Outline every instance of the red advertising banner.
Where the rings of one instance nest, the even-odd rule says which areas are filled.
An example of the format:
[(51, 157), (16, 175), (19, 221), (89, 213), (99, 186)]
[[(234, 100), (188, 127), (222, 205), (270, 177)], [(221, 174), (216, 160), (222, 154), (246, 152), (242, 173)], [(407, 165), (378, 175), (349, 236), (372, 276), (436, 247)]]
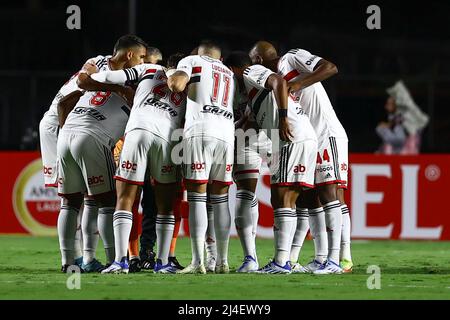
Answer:
[[(368, 239), (419, 239), (450, 240), (450, 211), (445, 205), (445, 191), (450, 189), (450, 155), (390, 156), (367, 154), (351, 154), (350, 159), (350, 182), (346, 196), (351, 212), (353, 238)], [(56, 225), (60, 202), (55, 189), (43, 187), (42, 165), (39, 152), (0, 152), (0, 164), (3, 168), (0, 177), (2, 183), (0, 221), (0, 233), (28, 233), (36, 235), (56, 235)], [(269, 177), (262, 174), (257, 190), (260, 212), (258, 236), (272, 238), (273, 211), (270, 206), (270, 194)], [(234, 217), (234, 186), (230, 192), (230, 211)], [(231, 235), (237, 235), (234, 227)]]

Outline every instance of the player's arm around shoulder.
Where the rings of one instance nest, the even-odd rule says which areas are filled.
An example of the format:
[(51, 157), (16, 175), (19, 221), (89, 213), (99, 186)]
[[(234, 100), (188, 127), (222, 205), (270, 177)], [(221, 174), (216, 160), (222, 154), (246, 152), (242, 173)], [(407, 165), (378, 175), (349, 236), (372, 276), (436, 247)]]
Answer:
[(192, 72), (193, 62), (193, 56), (188, 56), (179, 61), (176, 71), (172, 75), (168, 77), (167, 84), (170, 90), (177, 93), (184, 91), (186, 87), (189, 82)]
[(299, 50), (297, 54), (292, 56), (292, 63), (296, 70), (302, 73), (307, 73), (307, 76), (303, 77), (298, 80), (289, 82), (289, 91), (294, 92), (309, 86), (317, 82), (323, 81), (338, 73), (337, 66), (332, 62), (323, 58), (319, 57), (315, 55), (311, 55), (308, 51), (303, 50)]
[(167, 84), (170, 90), (177, 93), (182, 92), (184, 91), (189, 81), (189, 78), (187, 74), (183, 71), (176, 71), (175, 73), (168, 77)]

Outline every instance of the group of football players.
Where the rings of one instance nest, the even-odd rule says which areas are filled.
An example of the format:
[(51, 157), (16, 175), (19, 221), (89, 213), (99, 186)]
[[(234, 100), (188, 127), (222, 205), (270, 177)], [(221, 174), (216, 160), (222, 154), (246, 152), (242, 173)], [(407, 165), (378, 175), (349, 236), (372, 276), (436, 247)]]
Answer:
[[(72, 265), (80, 265), (82, 272), (125, 273), (130, 272), (130, 236), (133, 226), (133, 204), (139, 199), (141, 186), (151, 181), (156, 207), (156, 263), (152, 267), (155, 273), (203, 274), (207, 272), (229, 273), (228, 255), (231, 221), (228, 195), (229, 187), (234, 181), (237, 187), (234, 223), (243, 249), (243, 262), (235, 272), (336, 274), (352, 271), (349, 211), (344, 201), (344, 191), (347, 187), (348, 153), (348, 138), (335, 113), (321, 82), (338, 72), (333, 63), (302, 49), (293, 49), (280, 57), (272, 44), (265, 41), (258, 41), (249, 52), (234, 51), (223, 58), (220, 47), (214, 42), (204, 41), (188, 55), (178, 54), (171, 56), (165, 66), (148, 62), (148, 45), (136, 35), (125, 35), (117, 41), (112, 56), (99, 56), (87, 60), (79, 72), (62, 86), (40, 123), (41, 148), (46, 187), (57, 187), (62, 202), (57, 224), (63, 273)], [(269, 166), (271, 181), (271, 202), (274, 214), (274, 231), (275, 253), (269, 263), (260, 268), (255, 245), (258, 220), (258, 202), (255, 194), (261, 167), (264, 162)], [(178, 233), (180, 217), (180, 190), (187, 194), (189, 230), (192, 253), (191, 263), (183, 268), (174, 257), (174, 239)], [(315, 258), (304, 266), (299, 264), (299, 254), (309, 230), (314, 241)], [(95, 258), (99, 235), (102, 239), (107, 259), (105, 266)], [(123, 142), (118, 161), (114, 162), (113, 149), (122, 138)]]

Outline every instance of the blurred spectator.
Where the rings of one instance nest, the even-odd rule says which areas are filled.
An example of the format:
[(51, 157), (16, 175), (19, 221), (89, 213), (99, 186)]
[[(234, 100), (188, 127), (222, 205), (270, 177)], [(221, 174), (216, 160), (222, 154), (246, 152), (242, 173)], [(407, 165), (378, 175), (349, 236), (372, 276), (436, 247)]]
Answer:
[(21, 139), (20, 150), (28, 151), (30, 150), (35, 151), (33, 150), (38, 150), (39, 146), (39, 138), (38, 133), (36, 129), (32, 127), (27, 127), (25, 132)]
[(400, 80), (393, 86), (387, 89), (389, 96), (384, 107), (387, 113), (387, 121), (379, 123), (376, 129), (377, 134), (382, 140), (382, 144), (376, 153), (389, 154), (393, 154), (412, 155), (419, 154), (421, 142), (421, 135), (424, 128), (427, 124), (429, 120), (428, 116), (422, 112), (412, 98), (404, 83)]

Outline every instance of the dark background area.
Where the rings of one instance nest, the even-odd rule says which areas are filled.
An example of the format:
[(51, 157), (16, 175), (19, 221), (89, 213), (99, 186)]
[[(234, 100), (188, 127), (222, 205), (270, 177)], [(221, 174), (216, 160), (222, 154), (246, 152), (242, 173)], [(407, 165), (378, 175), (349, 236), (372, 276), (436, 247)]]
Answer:
[[(303, 48), (336, 63), (339, 73), (324, 83), (335, 109), (349, 136), (349, 148), (351, 152), (374, 152), (380, 142), (373, 129), (385, 117), (384, 104), (387, 97), (386, 88), (403, 79), (417, 103), (431, 118), (424, 132), (422, 152), (450, 152), (450, 28), (448, 24), (450, 1), (407, 2), (403, 1), (272, 1), (228, 1), (216, 2), (136, 0), (136, 15), (135, 32), (152, 46), (160, 48), (165, 57), (177, 51), (188, 53), (205, 37), (222, 43), (224, 56), (231, 50), (248, 50), (256, 40), (264, 39), (274, 42), (282, 54), (292, 48)], [(129, 0), (66, 1), (16, 0), (0, 2), (0, 32), (2, 39), (0, 54), (0, 149), (36, 148), (36, 139), (26, 142), (26, 135), (36, 137), (40, 120), (60, 87), (88, 58), (101, 54), (111, 54), (113, 46), (118, 37), (129, 32)], [(381, 7), (381, 30), (370, 30), (366, 28), (367, 8), (371, 3)], [(68, 30), (66, 26), (68, 15), (65, 8), (75, 3), (81, 7), (81, 30)]]

